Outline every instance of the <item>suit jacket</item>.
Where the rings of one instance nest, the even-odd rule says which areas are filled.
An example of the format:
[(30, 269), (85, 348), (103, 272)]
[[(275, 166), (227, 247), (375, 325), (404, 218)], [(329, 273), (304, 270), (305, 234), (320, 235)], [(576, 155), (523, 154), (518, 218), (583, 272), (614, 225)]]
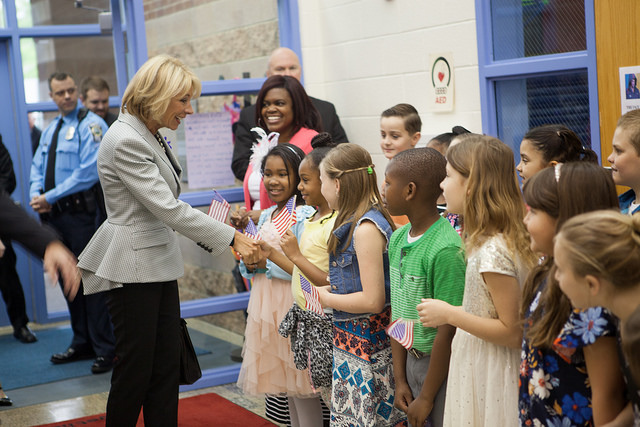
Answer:
[(176, 230), (216, 256), (226, 250), (233, 239), (235, 230), (178, 199), (182, 169), (167, 143), (162, 143), (167, 153), (141, 120), (125, 112), (120, 114), (118, 120), (110, 127), (101, 143), (97, 164), (108, 216), (79, 257), (79, 266), (82, 272), (85, 295), (120, 287), (125, 283), (139, 283), (174, 281), (185, 273)]
[(0, 192), (0, 235), (4, 238), (17, 241), (35, 255), (41, 258), (44, 256), (47, 245), (53, 241), (57, 240), (56, 234), (49, 229), (44, 227), (29, 215), (11, 199), (7, 193)]
[[(255, 104), (246, 107), (241, 111), (239, 119), (234, 125), (234, 133), (235, 141), (231, 168), (236, 178), (243, 180), (248, 166), (250, 157), (252, 153), (251, 148), (256, 141), (256, 134), (251, 132), (251, 128), (256, 127), (255, 116), (256, 107)], [(337, 143), (348, 142), (346, 134), (342, 127), (334, 105), (330, 102), (310, 97), (311, 101), (318, 111), (322, 119), (323, 130), (331, 134), (333, 139)]]

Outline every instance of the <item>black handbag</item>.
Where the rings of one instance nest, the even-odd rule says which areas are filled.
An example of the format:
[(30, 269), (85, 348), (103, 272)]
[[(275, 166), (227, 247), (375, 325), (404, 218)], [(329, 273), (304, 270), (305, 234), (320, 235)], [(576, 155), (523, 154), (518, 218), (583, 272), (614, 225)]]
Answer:
[(181, 330), (180, 335), (180, 376), (179, 381), (180, 385), (187, 385), (192, 384), (202, 377), (202, 372), (198, 361), (197, 356), (190, 338), (185, 319), (180, 318), (180, 325)]

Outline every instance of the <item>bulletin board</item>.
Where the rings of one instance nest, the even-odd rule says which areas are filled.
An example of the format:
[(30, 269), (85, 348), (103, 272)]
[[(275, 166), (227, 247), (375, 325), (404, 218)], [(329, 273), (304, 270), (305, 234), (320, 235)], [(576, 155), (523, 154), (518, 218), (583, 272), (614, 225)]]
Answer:
[(190, 115), (185, 118), (185, 138), (188, 181), (190, 188), (206, 188), (230, 186), (234, 184), (234, 178), (230, 168), (233, 151), (233, 137), (231, 125), (231, 114), (227, 111), (222, 112), (200, 113)]

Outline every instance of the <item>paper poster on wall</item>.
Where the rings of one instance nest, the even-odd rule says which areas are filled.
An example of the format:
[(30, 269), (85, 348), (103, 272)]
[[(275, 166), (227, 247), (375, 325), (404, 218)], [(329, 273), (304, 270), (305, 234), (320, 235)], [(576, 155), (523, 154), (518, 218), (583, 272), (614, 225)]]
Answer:
[(210, 113), (199, 113), (190, 115), (185, 118), (185, 139), (188, 180), (190, 188), (204, 188), (230, 186), (234, 184), (234, 177), (230, 168), (233, 150), (233, 138), (231, 126), (231, 114), (227, 111)]
[(429, 87), (430, 89), (428, 107), (430, 112), (448, 112), (453, 111), (454, 105), (454, 82), (452, 64), (452, 53), (445, 53), (443, 54), (432, 54), (429, 58), (431, 67)]
[(640, 91), (638, 88), (638, 81), (640, 78), (640, 66), (635, 66), (631, 67), (619, 67), (620, 85), (621, 107), (621, 113), (624, 114), (632, 110), (640, 108)]

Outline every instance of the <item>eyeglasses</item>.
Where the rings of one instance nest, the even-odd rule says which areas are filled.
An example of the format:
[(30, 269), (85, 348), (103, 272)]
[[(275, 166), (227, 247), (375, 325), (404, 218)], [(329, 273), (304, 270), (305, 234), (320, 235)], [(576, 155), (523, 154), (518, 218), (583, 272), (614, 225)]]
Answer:
[(76, 92), (77, 88), (75, 87), (71, 87), (73, 88), (70, 88), (54, 92), (53, 95), (58, 97), (62, 97), (63, 96), (67, 93), (70, 95), (72, 95)]

